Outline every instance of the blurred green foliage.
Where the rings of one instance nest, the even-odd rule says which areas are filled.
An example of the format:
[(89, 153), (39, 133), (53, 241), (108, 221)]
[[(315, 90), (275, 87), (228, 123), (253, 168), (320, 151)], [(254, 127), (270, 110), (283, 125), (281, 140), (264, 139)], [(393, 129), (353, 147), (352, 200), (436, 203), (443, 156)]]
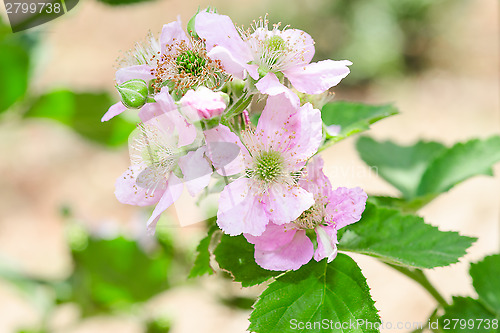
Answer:
[[(45, 317), (50, 317), (52, 309), (61, 304), (68, 303), (76, 304), (82, 317), (105, 314), (128, 313), (136, 313), (139, 305), (171, 287), (171, 273), (175, 270), (174, 257), (178, 255), (170, 238), (164, 237), (157, 239), (149, 238), (147, 246), (140, 240), (128, 239), (120, 235), (109, 238), (103, 238), (98, 235), (91, 235), (80, 225), (70, 221), (68, 225), (67, 239), (71, 249), (71, 256), (73, 263), (73, 268), (71, 274), (63, 280), (50, 280), (28, 275), (2, 266), (0, 270), (0, 278), (13, 284), (30, 299), (35, 303), (39, 303)], [(150, 332), (168, 332), (169, 322), (162, 318), (149, 318), (146, 313), (141, 315), (139, 310), (139, 316), (147, 317), (142, 319)], [(35, 327), (28, 330), (24, 329), (18, 332), (44, 332), (50, 329), (42, 324), (42, 327)], [(46, 318), (43, 323), (47, 322)]]
[(28, 85), (28, 78), (30, 62), (29, 55), (29, 50), (22, 35), (14, 35), (10, 32), (10, 28), (2, 22), (0, 17), (0, 113), (4, 112), (16, 102), (22, 98), (26, 92)]
[(126, 239), (122, 237), (111, 239), (100, 239), (90, 238), (84, 250), (73, 250), (72, 255), (74, 262), (74, 270), (72, 275), (69, 279), (71, 286), (71, 297), (67, 300), (79, 303), (82, 315), (86, 316), (104, 312), (127, 309), (136, 303), (145, 301), (169, 287), (167, 275), (172, 260), (171, 253), (164, 253), (161, 248), (151, 253), (144, 252), (136, 241)]
[(24, 115), (25, 117), (30, 118), (37, 117), (51, 119), (59, 122), (72, 128), (75, 132), (92, 141), (110, 146), (117, 146), (122, 145), (128, 141), (128, 136), (135, 127), (135, 123), (118, 117), (111, 122), (102, 123), (100, 120), (104, 112), (113, 102), (108, 93), (104, 92), (90, 93), (91, 92), (80, 93), (76, 93), (69, 90), (56, 90), (40, 96), (33, 101)]
[(146, 325), (146, 333), (166, 333), (170, 332), (171, 324), (171, 323), (168, 319), (161, 317), (149, 321)]
[[(404, 199), (409, 205), (418, 209), (429, 202), (438, 195), (449, 190), (459, 183), (477, 175), (493, 176), (492, 168), (500, 159), (500, 136), (495, 135), (482, 140), (474, 139), (465, 142), (456, 144), (449, 148), (438, 142), (426, 142), (422, 141), (410, 146), (400, 146), (390, 141), (378, 142), (368, 137), (360, 137), (357, 142), (356, 147), (363, 161), (377, 170), (379, 175), (401, 192), (403, 198), (395, 198), (394, 202), (386, 198), (377, 203), (385, 205), (392, 203), (401, 206), (399, 199)], [(417, 203), (422, 204), (419, 208)]]
[(76, 92), (66, 89), (59, 89), (46, 92), (33, 91), (30, 87), (32, 69), (36, 64), (33, 52), (40, 41), (38, 34), (31, 31), (15, 33), (11, 33), (9, 27), (0, 20), (0, 114), (9, 111), (17, 116), (21, 116), (26, 119), (33, 118), (46, 118), (68, 126), (76, 133), (89, 140), (110, 147), (121, 146), (127, 143), (129, 134), (135, 127), (135, 122), (119, 116), (110, 123), (101, 123), (100, 118), (114, 102), (108, 92), (103, 91), (81, 92)]

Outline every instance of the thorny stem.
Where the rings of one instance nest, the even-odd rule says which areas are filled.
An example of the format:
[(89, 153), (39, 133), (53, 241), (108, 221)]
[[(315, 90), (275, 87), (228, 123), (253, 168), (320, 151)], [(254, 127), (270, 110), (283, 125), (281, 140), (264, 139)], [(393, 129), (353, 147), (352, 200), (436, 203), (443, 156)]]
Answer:
[(425, 274), (422, 270), (418, 269), (411, 269), (387, 263), (385, 263), (389, 266), (403, 274), (412, 279), (418, 283), (430, 293), (431, 295), (439, 304), (443, 308), (449, 305), (444, 298), (431, 283), (427, 278)]

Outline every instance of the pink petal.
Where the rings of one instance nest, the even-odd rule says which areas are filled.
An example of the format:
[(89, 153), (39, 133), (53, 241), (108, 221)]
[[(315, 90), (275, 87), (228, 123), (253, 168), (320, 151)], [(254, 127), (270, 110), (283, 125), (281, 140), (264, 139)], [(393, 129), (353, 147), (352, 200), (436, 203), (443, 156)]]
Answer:
[(191, 151), (179, 159), (178, 164), (182, 171), (183, 175), (183, 180), (190, 195), (194, 197), (197, 194), (208, 185), (211, 179), (212, 170), (211, 166), (205, 157), (205, 153), (206, 147), (201, 147), (195, 151)]
[(298, 110), (299, 106), (289, 99), (287, 94), (284, 93), (273, 96), (269, 96), (258, 123), (256, 133), (258, 140), (265, 148), (265, 150), (271, 149), (283, 152), (288, 150), (292, 144), (295, 137), (295, 133), (300, 129), (300, 117), (294, 117)]
[(234, 175), (243, 172), (245, 168), (245, 166), (242, 153), (248, 155), (248, 151), (242, 144), (237, 135), (232, 132), (227, 126), (221, 125), (204, 132), (205, 138), (208, 147), (207, 154), (218, 173), (224, 176)]
[(182, 108), (181, 110), (183, 114), (189, 121), (194, 122), (198, 121), (201, 119), (209, 119), (220, 116), (226, 110), (226, 104), (222, 93), (213, 91), (203, 86), (199, 86), (196, 90), (188, 90), (179, 102)]
[(127, 110), (127, 109), (123, 104), (122, 102), (119, 102), (111, 106), (101, 119), (101, 122), (104, 122), (109, 120)]
[(277, 249), (291, 242), (295, 234), (297, 229), (295, 228), (293, 223), (282, 225), (277, 225), (273, 223), (269, 223), (266, 228), (263, 234), (259, 236), (254, 236), (247, 234), (243, 234), (249, 243), (255, 244), (255, 248), (259, 250), (268, 251), (272, 251)]
[(167, 112), (178, 109), (177, 106), (174, 101), (169, 92), (168, 87), (163, 87), (159, 93), (154, 96), (155, 101), (161, 106), (164, 112)]
[(323, 135), (322, 128), (323, 124), (320, 110), (314, 109), (310, 103), (307, 103), (299, 109), (298, 115), (300, 118), (300, 127), (295, 136), (293, 152), (296, 159), (299, 159), (305, 162), (317, 152), (323, 140)]
[[(209, 52), (216, 46), (226, 49), (228, 52), (224, 52), (219, 49), (211, 55), (218, 56), (222, 62), (222, 64), (227, 71), (232, 72), (236, 75), (240, 75), (242, 71), (237, 69), (238, 63), (242, 69), (247, 67), (248, 62), (253, 60), (252, 55), (248, 46), (241, 38), (230, 18), (228, 16), (205, 12), (201, 12), (196, 16), (195, 29), (198, 35), (202, 38), (206, 40), (206, 47)], [(256, 70), (251, 72), (252, 77), (256, 74)], [(258, 79), (258, 74), (253, 78)]]
[(314, 254), (314, 258), (317, 262), (327, 257), (327, 262), (331, 262), (335, 258), (337, 254), (337, 230), (333, 227), (318, 226), (315, 228), (317, 235), (317, 240), (318, 246)]
[(322, 169), (324, 164), (323, 160), (320, 156), (316, 156), (309, 160), (307, 165), (306, 174), (306, 178), (300, 179), (299, 184), (301, 187), (317, 196), (327, 199), (332, 191), (332, 186), (327, 176), (323, 173)]
[(169, 93), (167, 87), (163, 87), (159, 93), (154, 96), (156, 102), (152, 103), (148, 103), (144, 105), (141, 109), (138, 114), (140, 118), (143, 122), (147, 122), (154, 118), (159, 116), (170, 111), (177, 110), (177, 106)]
[(319, 62), (306, 65), (293, 67), (285, 70), (283, 72), (290, 81), (294, 88), (301, 92), (309, 94), (319, 94), (338, 84), (342, 79), (348, 75), (350, 71), (347, 66), (353, 64), (349, 61), (345, 60), (339, 61), (325, 60)]
[(187, 122), (185, 118), (177, 111), (173, 111), (168, 113), (171, 114), (174, 121), (175, 122), (179, 137), (178, 147), (186, 146), (192, 144), (195, 140), (197, 136), (197, 131), (195, 126)]
[(245, 67), (240, 63), (238, 59), (234, 58), (232, 54), (229, 50), (223, 47), (219, 46), (214, 46), (207, 54), (208, 57), (214, 60), (219, 60), (222, 64), (225, 71), (240, 79), (244, 79), (245, 75)]
[(339, 187), (331, 193), (328, 199), (330, 202), (327, 206), (328, 222), (334, 222), (337, 230), (360, 220), (361, 215), (365, 208), (367, 197), (367, 195), (360, 187), (352, 188)]
[(274, 96), (281, 94), (285, 94), (286, 97), (289, 98), (292, 105), (299, 105), (300, 101), (297, 95), (281, 83), (278, 79), (275, 74), (271, 72), (267, 74), (255, 84), (257, 88), (261, 93), (269, 95)]
[(165, 112), (164, 111), (158, 103), (147, 103), (139, 110), (138, 115), (142, 122), (147, 122), (163, 114)]
[[(171, 110), (173, 111), (166, 112), (148, 120), (145, 124), (156, 128), (158, 133), (166, 142), (170, 142), (177, 145), (179, 148), (193, 143), (197, 136), (197, 131), (195, 126), (187, 122), (185, 118), (176, 110)], [(177, 136), (175, 136), (175, 132), (177, 132)]]
[(181, 22), (178, 18), (178, 20), (164, 25), (159, 39), (160, 43), (161, 49), (162, 54), (164, 54), (166, 50), (166, 45), (172, 45), (175, 41), (179, 41), (183, 40), (188, 41), (187, 35), (182, 28)]
[(151, 73), (151, 68), (147, 65), (136, 65), (134, 66), (127, 67), (119, 69), (116, 73), (115, 77), (117, 84), (121, 84), (127, 81), (134, 79), (141, 79), (147, 82), (155, 77)]
[(253, 191), (249, 191), (251, 181), (247, 178), (240, 178), (226, 186), (221, 193), (219, 200), (219, 208), (217, 216), (217, 223), (222, 230), (227, 234), (233, 236), (245, 233), (255, 236), (261, 235), (265, 230), (266, 226), (269, 221), (266, 215), (260, 196), (256, 195)]
[(137, 185), (137, 178), (143, 169), (143, 166), (138, 165), (130, 166), (125, 173), (116, 180), (115, 189), (115, 197), (122, 203), (131, 205), (144, 206), (152, 205), (158, 202), (164, 193), (164, 189), (159, 189), (151, 193), (146, 193), (147, 190)]
[(292, 62), (298, 65), (302, 65), (310, 63), (315, 53), (314, 41), (310, 35), (305, 32), (301, 30), (295, 29), (287, 29), (281, 33), (281, 37), (286, 41), (288, 45), (291, 45), (298, 55), (297, 58), (293, 59)]
[(266, 199), (266, 210), (270, 220), (277, 224), (284, 224), (295, 220), (306, 210), (310, 208), (314, 203), (313, 195), (305, 190), (297, 186), (275, 185), (269, 189)]
[(296, 270), (310, 261), (314, 252), (314, 248), (312, 242), (306, 235), (305, 230), (301, 230), (296, 232), (293, 239), (288, 243), (273, 251), (260, 250), (256, 248), (255, 253), (255, 259), (257, 264), (266, 269), (275, 271)]
[(173, 174), (170, 174), (167, 183), (167, 187), (163, 195), (159, 201), (147, 223), (147, 229), (149, 233), (154, 234), (156, 224), (160, 217), (162, 213), (178, 199), (181, 195), (183, 191), (183, 186), (182, 181)]

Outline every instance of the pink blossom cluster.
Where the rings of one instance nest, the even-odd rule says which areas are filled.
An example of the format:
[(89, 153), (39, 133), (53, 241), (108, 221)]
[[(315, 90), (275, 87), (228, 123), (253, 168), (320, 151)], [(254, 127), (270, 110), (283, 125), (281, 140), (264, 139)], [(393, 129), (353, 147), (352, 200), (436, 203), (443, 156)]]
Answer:
[[(141, 121), (129, 138), (131, 165), (116, 181), (116, 196), (121, 203), (142, 206), (157, 205), (147, 223), (150, 231), (154, 232), (155, 226), (162, 213), (180, 197), (185, 187), (192, 196), (196, 196), (218, 179), (225, 181), (218, 203), (217, 224), (224, 233), (233, 236), (242, 235), (255, 246), (255, 260), (262, 268), (280, 271), (297, 269), (312, 259), (333, 261), (337, 252), (337, 230), (360, 220), (368, 196), (359, 188), (334, 188), (323, 172), (323, 161), (317, 154), (323, 143), (326, 130), (318, 106), (305, 101), (301, 96), (308, 95), (307, 101), (324, 100), (329, 90), (348, 75), (351, 62), (327, 60), (311, 63), (315, 51), (313, 38), (303, 31), (274, 25), (271, 29), (266, 19), (262, 19), (246, 30), (236, 27), (229, 17), (208, 11), (202, 11), (191, 20), (189, 33), (185, 33), (179, 21), (165, 24), (158, 39), (151, 35), (146, 43), (137, 45), (123, 60), (115, 78), (123, 101), (112, 106), (101, 120), (106, 121), (123, 112), (132, 105), (139, 110), (138, 115)], [(258, 101), (266, 101), (262, 110), (257, 109)]]

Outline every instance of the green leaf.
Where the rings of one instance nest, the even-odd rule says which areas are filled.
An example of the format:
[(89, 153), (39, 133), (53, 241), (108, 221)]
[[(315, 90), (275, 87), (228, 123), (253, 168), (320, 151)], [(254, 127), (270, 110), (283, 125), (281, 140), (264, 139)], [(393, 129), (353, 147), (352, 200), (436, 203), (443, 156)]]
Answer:
[[(251, 315), (249, 331), (261, 333), (310, 332), (378, 332), (377, 326), (380, 321), (364, 277), (356, 263), (348, 256), (340, 253), (335, 260), (329, 264), (324, 260), (317, 262), (313, 260), (308, 264), (295, 271), (291, 271), (279, 277), (263, 292), (254, 306), (254, 310)], [(349, 326), (349, 323), (355, 323), (359, 321), (365, 323), (358, 326)], [(311, 326), (303, 327), (309, 322)], [(341, 327), (342, 323), (348, 327)]]
[(479, 300), (493, 312), (500, 316), (500, 254), (490, 256), (486, 257), (481, 261), (477, 263), (471, 264), (470, 273), (473, 282), (472, 282), (475, 289), (479, 296)]
[(429, 164), (440, 154), (447, 148), (438, 142), (425, 142), (421, 141), (412, 146), (400, 146), (390, 141), (382, 142), (378, 142), (368, 137), (362, 137), (357, 140), (356, 147), (362, 159), (370, 166), (375, 168), (380, 176), (399, 190), (408, 201), (416, 197), (418, 187), (422, 177)]
[(230, 297), (224, 297), (220, 298), (221, 303), (228, 307), (235, 309), (248, 310), (252, 309), (252, 305), (255, 303), (255, 299), (250, 297), (232, 296)]
[(65, 90), (57, 90), (41, 96), (35, 101), (25, 115), (25, 117), (32, 118), (48, 118), (57, 121), (70, 127), (76, 132), (89, 140), (110, 146), (118, 146), (127, 143), (129, 134), (136, 128), (135, 124), (118, 117), (109, 122), (102, 123), (100, 119), (112, 103), (111, 99), (107, 93), (77, 93)]
[(22, 46), (4, 42), (0, 42), (0, 113), (4, 112), (16, 102), (24, 96), (28, 86), (29, 62), (29, 54)]
[(255, 263), (254, 254), (254, 246), (248, 242), (242, 235), (233, 237), (223, 234), (220, 242), (214, 252), (216, 260), (221, 268), (231, 273), (234, 279), (234, 281), (241, 282), (243, 287), (246, 287), (262, 283), (271, 278), (282, 273), (280, 272), (265, 270)]
[(496, 163), (500, 161), (500, 136), (493, 136), (484, 140), (471, 140), (465, 143), (460, 143), (456, 144), (434, 160), (429, 166), (423, 175), (417, 191), (417, 195), (438, 194), (447, 191), (457, 184), (473, 176), (482, 174), (487, 175), (492, 175), (491, 167)]
[(330, 136), (327, 137), (331, 143), (339, 141), (349, 136), (369, 129), (370, 125), (380, 120), (390, 116), (398, 114), (397, 109), (391, 105), (384, 105), (376, 106), (347, 102), (342, 102), (340, 101), (326, 104), (321, 111), (323, 121), (327, 126), (334, 125), (342, 126), (340, 132), (337, 136), (332, 137)]
[(425, 223), (422, 218), (414, 215), (404, 215), (398, 210), (381, 207), (368, 203), (360, 221), (347, 227), (339, 243), (339, 250), (356, 252), (372, 256), (389, 263), (418, 268), (430, 268), (444, 266), (458, 262), (459, 258), (466, 254), (466, 250), (477, 239), (460, 235), (456, 232), (444, 232), (435, 227)]
[(400, 198), (385, 196), (377, 196), (369, 195), (367, 201), (375, 205), (380, 206), (397, 209), (406, 214), (413, 214), (415, 213), (433, 199), (436, 197), (432, 195), (426, 197), (416, 198), (410, 201)]
[(440, 328), (434, 331), (438, 332), (461, 333), (475, 333), (498, 332), (498, 319), (491, 313), (479, 302), (469, 297), (453, 297), (453, 304), (450, 306), (445, 308), (445, 314), (439, 318), (438, 325), (435, 322), (431, 324)]
[(83, 315), (89, 315), (101, 312), (128, 309), (135, 303), (145, 301), (169, 287), (167, 276), (171, 260), (170, 256), (162, 251), (157, 251), (149, 255), (140, 248), (137, 242), (120, 237), (111, 240), (89, 238), (87, 247), (80, 251), (74, 249), (72, 253), (75, 267), (74, 272), (70, 279), (73, 293), (69, 300), (77, 302), (81, 306)]
[(208, 229), (207, 236), (202, 239), (196, 249), (197, 253), (198, 253), (195, 260), (194, 264), (187, 278), (192, 278), (205, 275), (206, 274), (210, 275), (214, 274), (214, 271), (210, 264), (210, 253), (209, 248), (212, 238), (213, 234), (218, 228), (215, 224)]

